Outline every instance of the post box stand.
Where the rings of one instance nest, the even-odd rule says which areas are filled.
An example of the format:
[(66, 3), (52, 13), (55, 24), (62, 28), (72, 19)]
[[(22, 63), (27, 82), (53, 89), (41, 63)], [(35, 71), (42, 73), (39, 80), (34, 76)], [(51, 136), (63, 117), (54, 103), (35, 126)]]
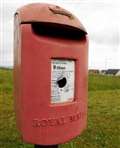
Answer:
[(35, 145), (35, 148), (58, 148), (58, 145), (51, 145), (47, 146), (39, 145)]

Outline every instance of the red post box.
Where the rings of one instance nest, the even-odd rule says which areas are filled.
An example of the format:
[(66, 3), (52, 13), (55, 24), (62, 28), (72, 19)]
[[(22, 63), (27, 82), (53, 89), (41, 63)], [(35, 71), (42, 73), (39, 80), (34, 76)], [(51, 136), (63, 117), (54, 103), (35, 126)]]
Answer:
[(86, 126), (87, 112), (87, 79), (88, 71), (87, 67), (88, 63), (88, 40), (86, 31), (81, 23), (74, 15), (69, 12), (58, 6), (46, 4), (37, 4), (28, 5), (21, 8), (15, 13), (15, 48), (14, 52), (15, 60), (14, 69), (15, 91), (15, 103), (17, 123), (23, 139), (26, 142), (34, 144), (51, 145), (63, 143), (70, 140), (80, 134), (84, 130)]

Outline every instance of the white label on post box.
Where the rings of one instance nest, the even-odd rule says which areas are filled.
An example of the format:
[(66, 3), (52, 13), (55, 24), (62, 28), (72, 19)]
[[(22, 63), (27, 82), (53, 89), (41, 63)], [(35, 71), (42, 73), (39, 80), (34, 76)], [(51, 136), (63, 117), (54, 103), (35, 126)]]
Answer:
[(75, 77), (75, 61), (73, 60), (66, 60), (56, 59), (52, 59), (51, 62), (51, 103), (57, 103), (72, 102), (74, 98), (74, 93)]

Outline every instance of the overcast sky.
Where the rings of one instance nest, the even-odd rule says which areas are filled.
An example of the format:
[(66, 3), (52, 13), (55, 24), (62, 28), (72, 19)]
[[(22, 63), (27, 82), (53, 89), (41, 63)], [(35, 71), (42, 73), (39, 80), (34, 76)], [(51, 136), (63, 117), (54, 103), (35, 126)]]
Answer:
[(13, 64), (13, 15), (17, 8), (18, 8), (26, 4), (36, 2), (43, 2), (55, 4), (59, 5), (66, 9), (70, 11), (80, 19), (82, 23), (85, 27), (89, 35), (89, 68), (97, 68), (101, 69), (108, 68), (120, 68), (120, 4), (119, 0), (2, 0), (0, 6), (0, 18), (2, 18), (2, 23), (0, 27), (0, 39), (2, 38), (0, 45), (0, 65), (5, 66), (12, 66)]

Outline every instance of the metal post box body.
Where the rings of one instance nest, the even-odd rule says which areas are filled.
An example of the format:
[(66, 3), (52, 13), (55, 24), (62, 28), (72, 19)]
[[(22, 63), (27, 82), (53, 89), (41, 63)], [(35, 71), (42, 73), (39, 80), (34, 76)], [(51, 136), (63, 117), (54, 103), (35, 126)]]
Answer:
[[(20, 130), (23, 140), (29, 143), (45, 145), (51, 145), (56, 144), (63, 143), (75, 137), (81, 133), (86, 126), (87, 114), (87, 71), (88, 41), (85, 29), (77, 19), (64, 10), (64, 12), (58, 11), (54, 14), (50, 9), (56, 10), (56, 6), (52, 5), (40, 4), (32, 4), (26, 6), (22, 8), (16, 13), (15, 18), (15, 23), (17, 27), (15, 33), (15, 52), (15, 64), (14, 68), (15, 82), (15, 104), (16, 112), (17, 124)], [(69, 63), (74, 63), (74, 96), (72, 101), (60, 102), (55, 103), (51, 101), (51, 90), (52, 60), (54, 66), (54, 62)], [(60, 32), (58, 35), (53, 30)], [(41, 14), (42, 10), (46, 10), (45, 12)], [(63, 9), (57, 6), (57, 10), (59, 9)], [(65, 68), (59, 66), (55, 68)], [(60, 33), (63, 29), (63, 34)], [(67, 33), (71, 34), (73, 35), (67, 35)], [(40, 28), (42, 31), (41, 33)], [(62, 89), (59, 90), (63, 91)]]

